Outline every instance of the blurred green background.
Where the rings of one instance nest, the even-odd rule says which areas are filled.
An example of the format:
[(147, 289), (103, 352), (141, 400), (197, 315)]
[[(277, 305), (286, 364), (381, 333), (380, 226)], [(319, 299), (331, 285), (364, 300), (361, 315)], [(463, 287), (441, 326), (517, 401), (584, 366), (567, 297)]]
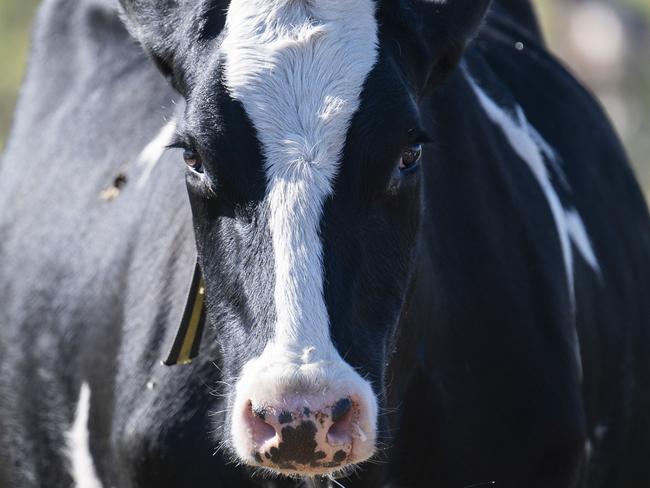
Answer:
[(1, 151), (10, 126), (13, 109), (19, 86), (23, 76), (29, 47), (30, 25), (39, 0), (0, 0), (0, 146)]
[[(536, 4), (552, 50), (569, 66), (573, 72), (595, 92), (605, 106), (623, 140), (646, 192), (650, 197), (650, 0), (536, 0)], [(30, 25), (39, 0), (0, 0), (0, 108), (0, 152), (3, 147), (10, 126), (13, 109), (25, 67), (29, 47)]]

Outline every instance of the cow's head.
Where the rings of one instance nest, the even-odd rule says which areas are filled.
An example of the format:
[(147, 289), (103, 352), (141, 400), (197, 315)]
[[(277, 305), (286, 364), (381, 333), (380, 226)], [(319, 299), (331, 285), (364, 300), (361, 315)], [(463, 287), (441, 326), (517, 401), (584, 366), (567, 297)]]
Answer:
[(200, 263), (206, 284), (209, 322), (218, 329), (227, 402), (226, 442), (242, 462), (281, 473), (307, 475), (330, 473), (372, 457), (377, 442), (379, 401), (384, 391), (384, 375), (414, 269), (421, 212), (421, 151), (427, 139), (421, 116), (421, 101), (454, 65), (485, 12), (489, 0), (171, 0), (122, 0), (127, 25), (186, 100), (186, 111), (178, 126), (177, 146), (183, 149)]

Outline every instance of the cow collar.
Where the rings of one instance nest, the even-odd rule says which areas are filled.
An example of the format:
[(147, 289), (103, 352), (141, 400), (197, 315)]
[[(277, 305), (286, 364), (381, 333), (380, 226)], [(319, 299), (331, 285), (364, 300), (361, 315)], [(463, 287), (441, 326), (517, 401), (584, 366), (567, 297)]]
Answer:
[(206, 316), (204, 300), (205, 296), (205, 286), (199, 266), (197, 262), (194, 272), (189, 290), (187, 294), (186, 303), (180, 324), (170, 351), (167, 357), (161, 362), (167, 366), (190, 364), (194, 358), (198, 356), (202, 334), (204, 328)]

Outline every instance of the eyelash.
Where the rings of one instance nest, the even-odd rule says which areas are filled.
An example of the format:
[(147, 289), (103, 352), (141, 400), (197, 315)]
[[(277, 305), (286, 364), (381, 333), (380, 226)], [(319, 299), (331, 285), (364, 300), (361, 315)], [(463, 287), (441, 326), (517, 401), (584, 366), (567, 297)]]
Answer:
[(195, 144), (187, 142), (187, 139), (180, 135), (176, 135), (172, 142), (167, 147), (167, 149), (182, 149), (184, 152), (183, 157), (189, 169), (195, 173), (201, 175), (203, 174), (203, 163), (199, 152), (195, 148)]
[(172, 140), (166, 147), (167, 150), (178, 149), (186, 149), (192, 145), (182, 136), (176, 133), (172, 139)]

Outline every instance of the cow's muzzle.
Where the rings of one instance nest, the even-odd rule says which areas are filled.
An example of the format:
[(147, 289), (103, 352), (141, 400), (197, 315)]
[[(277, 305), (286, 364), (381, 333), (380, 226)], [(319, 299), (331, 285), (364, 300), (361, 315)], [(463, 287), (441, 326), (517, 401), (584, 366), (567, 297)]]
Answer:
[(377, 403), (369, 383), (363, 379), (342, 359), (301, 364), (286, 362), (265, 363), (261, 357), (249, 364), (238, 382), (232, 422), (232, 441), (239, 457), (249, 465), (268, 469), (281, 474), (308, 476), (330, 474), (368, 459), (375, 451)]

